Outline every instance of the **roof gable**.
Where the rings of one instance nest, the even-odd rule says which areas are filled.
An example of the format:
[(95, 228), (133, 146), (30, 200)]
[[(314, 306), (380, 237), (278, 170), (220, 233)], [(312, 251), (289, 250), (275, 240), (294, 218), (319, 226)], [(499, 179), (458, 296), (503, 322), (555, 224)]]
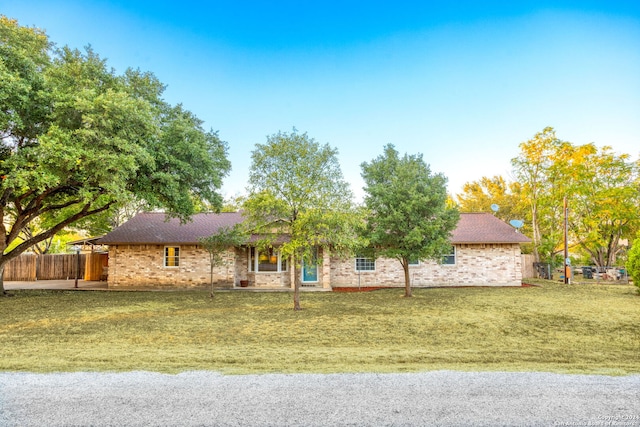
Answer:
[(461, 213), (459, 221), (456, 228), (453, 232), (451, 241), (453, 244), (470, 243), (529, 243), (531, 240), (526, 236), (518, 232), (513, 227), (489, 213)]
[[(193, 215), (190, 221), (182, 225), (177, 217), (167, 220), (165, 213), (140, 213), (97, 241), (101, 244), (197, 244), (199, 239), (213, 234), (223, 227), (231, 227), (243, 221), (243, 215), (239, 211), (229, 213), (202, 213)], [(518, 232), (511, 226), (489, 213), (461, 213), (460, 220), (452, 234), (451, 244), (472, 243), (527, 243), (531, 241), (528, 237)]]
[(238, 212), (222, 213), (202, 213), (193, 215), (188, 223), (181, 224), (179, 219), (175, 218), (168, 219), (164, 213), (150, 213), (146, 212), (138, 214), (100, 239), (99, 244), (197, 244), (200, 238), (209, 236), (215, 233), (221, 228), (230, 227), (242, 222), (243, 218), (242, 214)]

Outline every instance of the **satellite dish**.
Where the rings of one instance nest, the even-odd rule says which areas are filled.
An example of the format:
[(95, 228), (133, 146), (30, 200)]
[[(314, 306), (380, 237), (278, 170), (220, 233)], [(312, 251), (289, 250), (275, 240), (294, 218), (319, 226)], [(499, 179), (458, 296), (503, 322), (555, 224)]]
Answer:
[(500, 207), (496, 204), (492, 204), (491, 206), (491, 210), (494, 212), (498, 212), (499, 208)]
[(517, 230), (523, 226), (524, 225), (524, 221), (522, 220), (514, 220), (516, 219), (509, 221), (510, 225), (512, 225)]

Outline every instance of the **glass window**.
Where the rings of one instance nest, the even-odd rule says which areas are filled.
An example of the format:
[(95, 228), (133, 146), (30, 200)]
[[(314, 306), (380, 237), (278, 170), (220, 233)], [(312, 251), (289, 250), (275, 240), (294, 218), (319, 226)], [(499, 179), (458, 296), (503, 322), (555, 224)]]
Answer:
[(363, 257), (356, 257), (355, 262), (355, 269), (357, 272), (364, 271), (375, 271), (375, 259), (371, 258)]
[(416, 259), (415, 260), (411, 260), (411, 258), (408, 262), (408, 265), (411, 266), (418, 266), (420, 263), (420, 261)]
[(271, 248), (267, 249), (259, 252), (258, 259), (258, 267), (257, 271), (262, 272), (278, 272), (278, 254)]
[(250, 273), (255, 271), (256, 257), (256, 252), (257, 252), (255, 247), (250, 247), (249, 250), (249, 258), (248, 265)]
[(164, 267), (175, 267), (179, 266), (179, 259), (180, 247), (165, 247), (164, 256)]
[(456, 261), (456, 253), (455, 246), (451, 246), (450, 253), (446, 255), (443, 257), (443, 261), (442, 263), (446, 265), (455, 265)]
[(287, 260), (282, 258), (280, 252), (272, 248), (265, 249), (260, 251), (254, 247), (249, 248), (249, 272), (286, 272), (288, 265)]

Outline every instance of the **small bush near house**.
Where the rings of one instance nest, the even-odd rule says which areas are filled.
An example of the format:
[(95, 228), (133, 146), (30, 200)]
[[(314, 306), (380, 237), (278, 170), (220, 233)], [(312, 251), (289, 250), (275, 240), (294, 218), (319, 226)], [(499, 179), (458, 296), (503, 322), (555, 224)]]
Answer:
[(629, 275), (633, 281), (634, 285), (638, 287), (638, 291), (640, 294), (640, 234), (634, 242), (632, 247), (628, 254), (628, 259), (626, 265), (627, 270)]

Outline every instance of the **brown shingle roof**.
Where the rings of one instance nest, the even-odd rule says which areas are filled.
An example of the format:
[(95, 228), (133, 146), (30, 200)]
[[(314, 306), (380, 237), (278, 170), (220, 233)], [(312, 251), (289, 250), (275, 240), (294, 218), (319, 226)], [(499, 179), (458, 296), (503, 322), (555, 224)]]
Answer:
[(459, 222), (452, 235), (451, 243), (455, 244), (468, 243), (529, 243), (531, 240), (526, 236), (518, 232), (511, 226), (489, 213), (461, 213)]
[[(242, 222), (243, 218), (242, 214), (238, 212), (217, 214), (211, 213), (204, 213), (193, 215), (191, 221), (181, 225), (179, 220), (174, 218), (167, 221), (164, 213), (140, 213), (130, 220), (98, 240), (98, 244), (197, 244), (199, 238), (209, 236), (222, 227), (230, 227)], [(528, 243), (531, 239), (520, 233), (516, 232), (514, 228), (489, 213), (462, 213), (458, 224), (452, 235), (451, 243), (455, 244), (468, 243)], [(254, 235), (252, 241), (258, 239)]]
[(229, 213), (202, 213), (193, 215), (190, 221), (181, 225), (179, 219), (173, 217), (167, 221), (165, 213), (140, 213), (105, 236), (99, 240), (99, 244), (197, 244), (199, 239), (213, 234), (222, 227), (231, 227), (243, 221), (242, 213), (236, 212)]

